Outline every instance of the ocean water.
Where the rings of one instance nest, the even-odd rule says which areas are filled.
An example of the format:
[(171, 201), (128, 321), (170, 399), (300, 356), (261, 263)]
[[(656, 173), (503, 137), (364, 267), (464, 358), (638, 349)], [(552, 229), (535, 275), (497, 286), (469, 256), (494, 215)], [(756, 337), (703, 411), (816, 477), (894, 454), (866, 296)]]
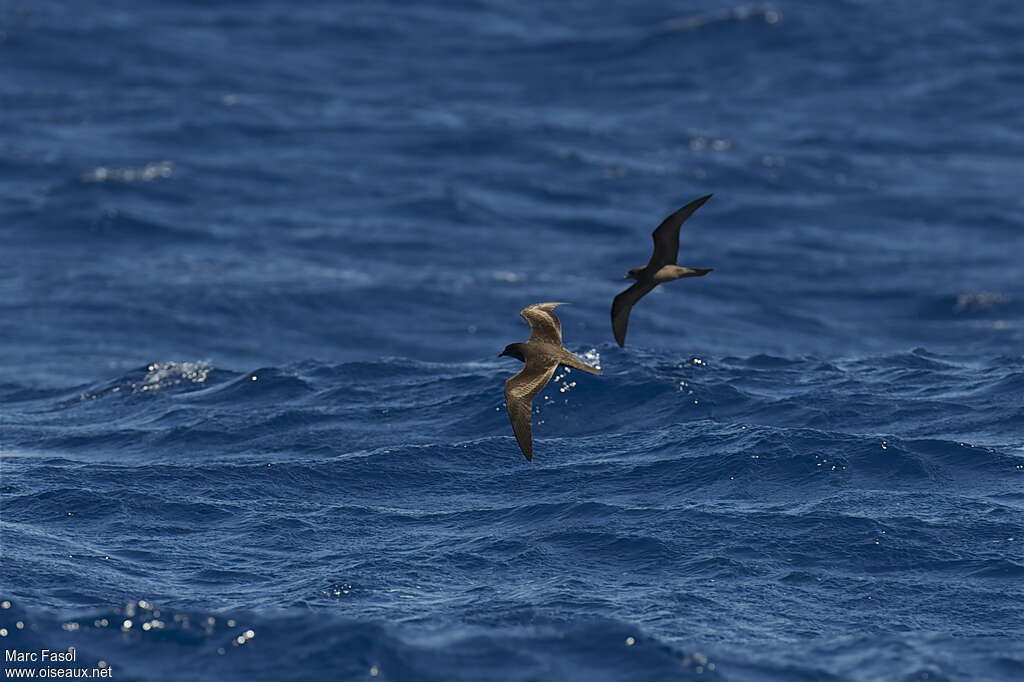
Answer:
[[(11, 0), (0, 2), (0, 639), (6, 652), (76, 648), (74, 664), (4, 663), (6, 676), (16, 669), (107, 667), (115, 680), (504, 680), (943, 681), (1024, 679), (1024, 208), (1020, 187), (1024, 140), (1024, 14), (1015, 2), (644, 2), (245, 2)], [(534, 403), (535, 460), (521, 457), (504, 411), (501, 385), (520, 365), (496, 353), (529, 334), (517, 311), (536, 301), (559, 301), (567, 347), (604, 368), (601, 378), (563, 369)], [(661, 287), (634, 308), (626, 350), (613, 344), (607, 311), (627, 269), (647, 262), (651, 230), (670, 210), (711, 191), (716, 195), (683, 228), (680, 262), (715, 272)]]

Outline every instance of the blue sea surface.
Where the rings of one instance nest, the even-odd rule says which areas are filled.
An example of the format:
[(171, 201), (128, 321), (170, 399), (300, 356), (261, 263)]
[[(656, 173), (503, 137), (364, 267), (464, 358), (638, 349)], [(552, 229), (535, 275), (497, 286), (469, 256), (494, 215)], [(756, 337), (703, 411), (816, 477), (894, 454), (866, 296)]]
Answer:
[[(76, 648), (75, 668), (106, 669), (114, 680), (664, 681), (959, 681), (1024, 680), (1024, 12), (1017, 3), (778, 0), (766, 5), (721, 1), (619, 3), (476, 0), (253, 2), (2, 0), (0, 8), (0, 638), (4, 651)], [(534, 402), (535, 460), (522, 457), (504, 411), (502, 383), (521, 366), (498, 352), (529, 334), (517, 311), (537, 301), (557, 301), (568, 348), (604, 369), (600, 377), (562, 369)], [(652, 228), (684, 202), (715, 194), (683, 227), (680, 263), (715, 272), (661, 286), (634, 308), (626, 349), (614, 345), (608, 311), (628, 269), (647, 263)], [(5, 673), (48, 666), (4, 661)]]

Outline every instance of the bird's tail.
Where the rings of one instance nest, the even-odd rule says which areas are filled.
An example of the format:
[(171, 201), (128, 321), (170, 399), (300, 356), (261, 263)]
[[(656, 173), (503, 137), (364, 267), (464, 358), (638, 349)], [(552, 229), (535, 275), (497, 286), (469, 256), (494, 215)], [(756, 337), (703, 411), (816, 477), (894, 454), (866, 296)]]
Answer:
[(563, 354), (559, 361), (560, 364), (573, 368), (579, 369), (586, 372), (596, 375), (601, 375), (602, 371), (598, 368), (591, 366), (583, 361), (575, 355), (568, 351), (563, 349)]

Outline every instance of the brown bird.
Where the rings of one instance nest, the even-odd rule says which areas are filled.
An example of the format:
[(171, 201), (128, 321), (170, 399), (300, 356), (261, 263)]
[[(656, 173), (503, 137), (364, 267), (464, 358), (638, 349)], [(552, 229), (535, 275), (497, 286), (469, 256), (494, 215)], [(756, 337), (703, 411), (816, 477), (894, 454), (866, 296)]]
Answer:
[(691, 202), (667, 217), (653, 232), (654, 251), (647, 266), (632, 268), (624, 278), (637, 280), (633, 285), (615, 297), (611, 310), (612, 329), (619, 347), (624, 347), (630, 311), (639, 300), (660, 284), (680, 278), (702, 276), (712, 271), (712, 268), (698, 268), (682, 267), (677, 265), (680, 229), (684, 221), (689, 217), (713, 195), (709, 194)]
[(585, 363), (563, 346), (561, 324), (553, 309), (565, 303), (559, 302), (536, 303), (523, 309), (520, 314), (531, 327), (531, 335), (527, 342), (509, 344), (498, 357), (509, 356), (524, 362), (525, 366), (521, 371), (506, 381), (504, 391), (508, 414), (518, 443), (527, 460), (532, 460), (533, 452), (531, 420), (533, 398), (548, 382), (558, 366), (563, 365), (599, 375), (602, 371)]

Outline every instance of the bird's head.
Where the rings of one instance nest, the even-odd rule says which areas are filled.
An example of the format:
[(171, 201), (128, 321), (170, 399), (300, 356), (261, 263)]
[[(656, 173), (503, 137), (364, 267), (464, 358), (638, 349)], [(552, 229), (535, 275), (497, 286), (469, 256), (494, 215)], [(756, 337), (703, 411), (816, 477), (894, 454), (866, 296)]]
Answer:
[(520, 347), (524, 344), (518, 343), (514, 343), (506, 346), (504, 350), (500, 353), (498, 357), (505, 356), (509, 356), (525, 362), (525, 358)]
[(639, 275), (646, 267), (636, 267), (629, 270), (623, 279), (639, 279)]

